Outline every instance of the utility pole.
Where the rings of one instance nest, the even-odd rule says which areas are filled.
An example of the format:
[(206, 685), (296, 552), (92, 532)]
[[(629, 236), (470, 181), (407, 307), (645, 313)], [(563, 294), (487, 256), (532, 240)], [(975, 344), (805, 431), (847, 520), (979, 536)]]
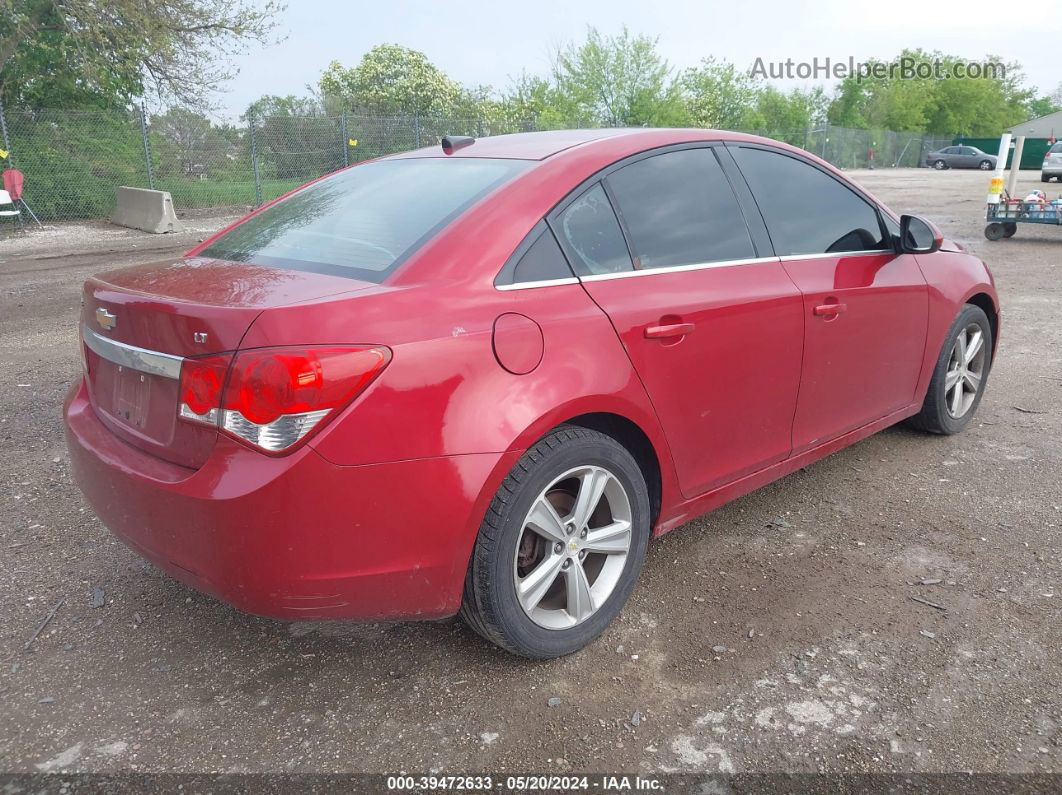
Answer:
[(149, 190), (150, 189), (154, 190), (155, 186), (151, 158), (151, 153), (146, 118), (146, 112), (144, 103), (142, 103), (140, 109), (140, 122), (146, 169)]

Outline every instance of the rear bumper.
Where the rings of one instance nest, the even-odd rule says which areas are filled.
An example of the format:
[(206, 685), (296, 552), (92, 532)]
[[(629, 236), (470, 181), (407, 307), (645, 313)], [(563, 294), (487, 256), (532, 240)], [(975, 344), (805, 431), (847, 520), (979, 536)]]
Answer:
[(1062, 164), (1042, 168), (1041, 176), (1045, 177), (1062, 177)]
[(494, 481), (515, 462), (519, 452), (445, 457), (350, 467), (336, 466), (307, 446), (283, 458), (266, 457), (221, 436), (207, 463), (196, 471), (158, 460), (119, 439), (102, 424), (91, 407), (83, 382), (72, 388), (65, 405), (65, 429), (75, 480), (102, 521), (121, 540), (176, 579), (250, 613), (285, 619), (336, 618), (367, 620), (443, 617), (458, 611), (468, 558)]

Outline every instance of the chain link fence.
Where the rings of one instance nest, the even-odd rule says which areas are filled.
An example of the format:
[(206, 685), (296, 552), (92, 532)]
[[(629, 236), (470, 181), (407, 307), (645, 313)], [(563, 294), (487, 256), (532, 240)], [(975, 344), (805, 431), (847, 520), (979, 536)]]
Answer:
[[(238, 124), (220, 123), (181, 108), (150, 116), (142, 111), (106, 112), (39, 110), (0, 110), (1, 147), (9, 154), (2, 167), (19, 168), (25, 175), (25, 199), (42, 220), (101, 218), (111, 214), (117, 186), (146, 187), (170, 192), (178, 212), (209, 208), (248, 208), (266, 202), (312, 179), (350, 164), (382, 155), (432, 145), (448, 134), (480, 136), (539, 130), (534, 120), (500, 121), (419, 117), (373, 117), (357, 115), (251, 117)], [(841, 168), (922, 166), (925, 154), (951, 143), (950, 137), (826, 126), (798, 131), (748, 130), (807, 149)]]

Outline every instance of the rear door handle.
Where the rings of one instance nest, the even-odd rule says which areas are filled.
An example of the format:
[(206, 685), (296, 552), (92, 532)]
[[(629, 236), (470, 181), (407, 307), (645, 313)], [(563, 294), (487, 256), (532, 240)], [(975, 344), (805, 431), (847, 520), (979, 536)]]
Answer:
[(816, 306), (813, 311), (813, 314), (817, 316), (825, 316), (829, 317), (838, 315), (846, 311), (847, 307), (845, 303), (829, 303)]
[(674, 324), (659, 325), (647, 326), (644, 330), (644, 337), (651, 339), (656, 339), (681, 337), (691, 333), (696, 326), (692, 323), (676, 323)]

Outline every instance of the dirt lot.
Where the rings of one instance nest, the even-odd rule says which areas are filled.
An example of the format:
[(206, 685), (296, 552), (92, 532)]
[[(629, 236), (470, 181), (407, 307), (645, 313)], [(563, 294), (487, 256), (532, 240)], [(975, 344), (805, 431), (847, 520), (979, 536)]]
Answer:
[[(643, 577), (622, 617), (592, 648), (566, 659), (536, 665), (496, 651), (455, 621), (419, 624), (284, 623), (249, 617), (176, 584), (109, 536), (71, 483), (60, 425), (60, 401), (79, 371), (75, 324), (80, 282), (93, 271), (170, 255), (222, 222), (203, 218), (181, 239), (140, 236), (97, 224), (0, 241), (0, 365), (5, 376), (0, 398), (3, 500), (0, 517), (0, 771), (595, 771), (1062, 771), (1062, 591), (1059, 536), (1062, 508), (1062, 228), (1022, 228), (1013, 240), (991, 243), (982, 238), (984, 173), (907, 171), (859, 172), (856, 177), (897, 210), (925, 213), (994, 268), (1005, 311), (1002, 349), (977, 420), (964, 435), (936, 439), (896, 427), (694, 522), (652, 545)], [(34, 631), (58, 603), (53, 618), (33, 642)], [(1039, 187), (1038, 173), (1024, 176), (1024, 188)], [(94, 590), (104, 591), (105, 605), (93, 607)]]

